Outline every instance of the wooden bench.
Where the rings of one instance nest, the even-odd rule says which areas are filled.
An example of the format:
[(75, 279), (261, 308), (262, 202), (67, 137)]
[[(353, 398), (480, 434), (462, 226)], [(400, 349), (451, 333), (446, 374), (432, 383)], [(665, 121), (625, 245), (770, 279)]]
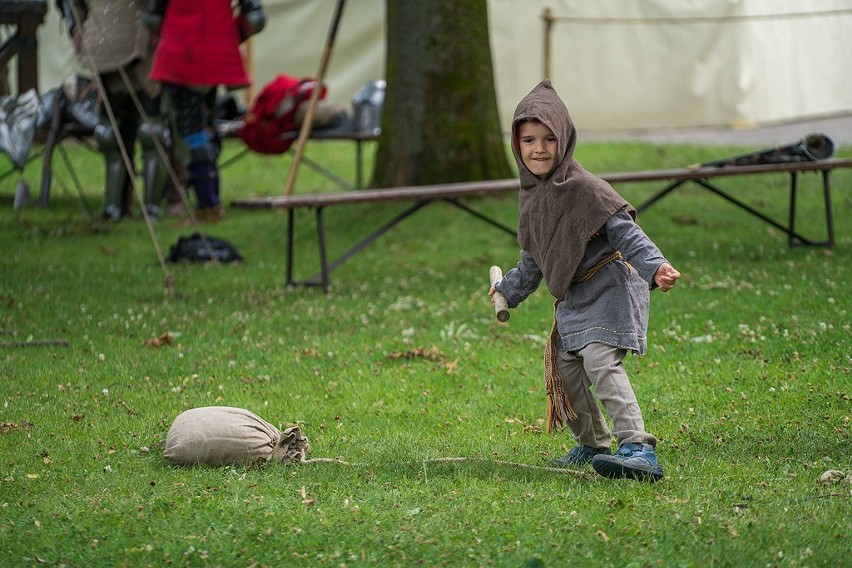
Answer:
[[(461, 200), (518, 192), (518, 182), (516, 178), (500, 180), (352, 191), (334, 193), (244, 198), (232, 200), (231, 206), (235, 208), (287, 210), (287, 238), (286, 285), (322, 286), (327, 291), (330, 281), (330, 272), (363, 249), (380, 236), (426, 205), (437, 200), (448, 202), (505, 232), (516, 236), (515, 230), (475, 210)], [(742, 166), (708, 167), (609, 173), (599, 176), (612, 184), (643, 182), (668, 182), (666, 186), (636, 208), (638, 212), (643, 212), (687, 182), (693, 182), (730, 202), (787, 234), (789, 246), (834, 246), (834, 234), (829, 177), (830, 172), (839, 168), (852, 168), (852, 159), (832, 159), (816, 161)], [(406, 209), (370, 233), (336, 259), (328, 262), (322, 211), (328, 206), (380, 203), (387, 202), (413, 202)], [(709, 181), (714, 178), (787, 172), (790, 176), (789, 212), (786, 226), (718, 188)], [(796, 231), (797, 175), (802, 172), (821, 172), (827, 236), (826, 240), (816, 241), (806, 237)], [(293, 264), (295, 209), (315, 208), (320, 271), (306, 280), (298, 282), (293, 280)]]

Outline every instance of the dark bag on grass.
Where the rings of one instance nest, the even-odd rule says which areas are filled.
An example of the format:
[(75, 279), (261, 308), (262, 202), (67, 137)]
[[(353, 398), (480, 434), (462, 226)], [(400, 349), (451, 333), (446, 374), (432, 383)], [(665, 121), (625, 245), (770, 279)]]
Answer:
[(286, 465), (305, 461), (305, 456), (310, 447), (309, 441), (302, 435), (299, 427), (292, 427), (281, 432), (274, 426), (248, 410), (234, 407), (211, 406), (187, 410), (176, 417), (167, 434), (163, 456), (174, 465), (206, 465), (210, 466), (231, 465), (259, 465), (272, 461)]
[(202, 238), (200, 234), (196, 232), (188, 237), (180, 237), (176, 243), (171, 246), (166, 260), (170, 262), (178, 262), (184, 260), (192, 262), (207, 262), (213, 260), (224, 263), (242, 261), (243, 258), (234, 246), (228, 241), (209, 236)]

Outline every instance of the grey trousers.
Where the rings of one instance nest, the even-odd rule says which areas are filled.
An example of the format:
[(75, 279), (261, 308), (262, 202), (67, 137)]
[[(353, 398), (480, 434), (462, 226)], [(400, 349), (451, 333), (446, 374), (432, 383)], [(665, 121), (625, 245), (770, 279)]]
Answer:
[[(558, 368), (563, 381), (564, 391), (578, 418), (568, 423), (578, 444), (599, 448), (611, 448), (613, 435), (619, 445), (630, 442), (649, 444), (656, 447), (657, 439), (645, 431), (642, 413), (622, 362), (627, 350), (600, 343), (591, 343), (578, 351), (558, 352)], [(597, 402), (602, 403), (613, 425), (611, 432)]]

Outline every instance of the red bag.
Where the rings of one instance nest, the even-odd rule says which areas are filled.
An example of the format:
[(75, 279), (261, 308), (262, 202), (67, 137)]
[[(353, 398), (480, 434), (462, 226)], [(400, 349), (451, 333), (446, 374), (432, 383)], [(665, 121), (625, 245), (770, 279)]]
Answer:
[[(262, 89), (252, 104), (240, 130), (240, 136), (249, 148), (262, 154), (279, 154), (288, 150), (295, 140), (281, 137), (286, 132), (296, 131), (295, 117), (298, 106), (311, 97), (316, 81), (312, 78), (297, 78), (280, 73)], [(326, 87), (323, 85), (319, 98), (324, 99), (326, 95)]]

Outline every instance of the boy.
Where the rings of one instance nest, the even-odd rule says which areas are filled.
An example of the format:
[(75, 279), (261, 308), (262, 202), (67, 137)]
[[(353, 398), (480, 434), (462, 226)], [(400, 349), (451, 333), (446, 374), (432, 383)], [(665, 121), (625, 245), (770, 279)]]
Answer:
[[(554, 327), (545, 352), (545, 369), (548, 397), (548, 431), (569, 424), (577, 444), (567, 455), (553, 462), (556, 467), (573, 467), (590, 463), (598, 473), (606, 477), (658, 481), (664, 474), (655, 454), (656, 438), (645, 430), (642, 414), (621, 360), (629, 352), (645, 354), (650, 287), (656, 286), (665, 292), (672, 288), (680, 275), (634, 221), (635, 210), (603, 180), (589, 173), (572, 157), (578, 136), (566, 107), (547, 79), (543, 81), (518, 103), (512, 124), (513, 152), (518, 165), (520, 183), (518, 241), (521, 248), (519, 264), (489, 291), (492, 301), (495, 289), (505, 295), (512, 309), (534, 292), (543, 278), (551, 294), (557, 299)], [(609, 429), (597, 403), (601, 401), (614, 426), (612, 433)], [(618, 451), (611, 455), (611, 436), (617, 439)]]

